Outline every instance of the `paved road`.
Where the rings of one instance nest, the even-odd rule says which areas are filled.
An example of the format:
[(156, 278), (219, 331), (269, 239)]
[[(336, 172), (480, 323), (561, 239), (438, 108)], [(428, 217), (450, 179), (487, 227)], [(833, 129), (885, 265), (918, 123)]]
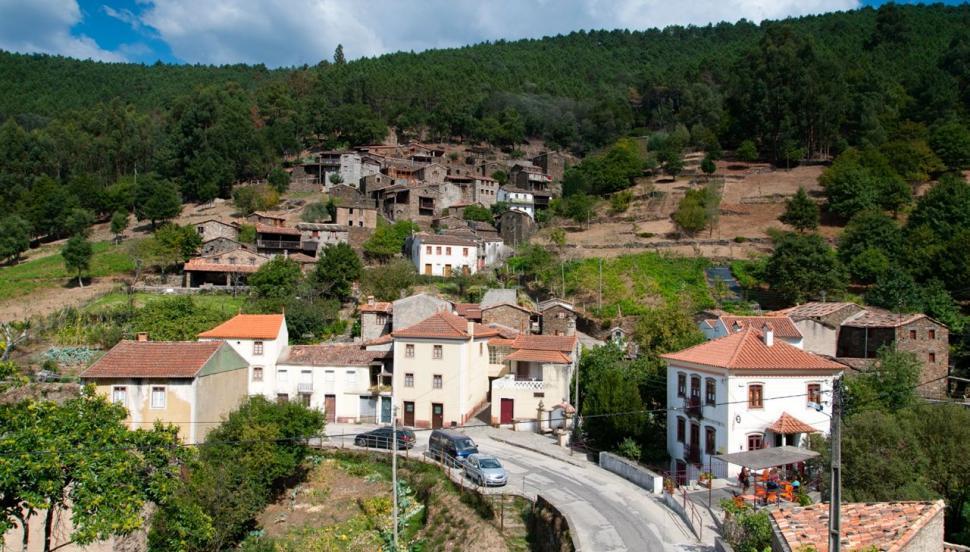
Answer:
[[(477, 443), (481, 452), (494, 455), (500, 459), (509, 473), (509, 486), (505, 489), (487, 489), (490, 493), (514, 490), (532, 497), (539, 493), (566, 515), (571, 527), (572, 536), (582, 552), (657, 551), (699, 551), (708, 549), (697, 542), (681, 520), (656, 498), (637, 486), (591, 463), (572, 464), (515, 446), (493, 440), (487, 434), (495, 430), (474, 428), (466, 431)], [(330, 435), (357, 433), (368, 428), (357, 425), (331, 424), (326, 428)], [(420, 454), (427, 450), (428, 431), (417, 431), (417, 445), (408, 454)], [(346, 445), (351, 447), (352, 437), (346, 437)]]

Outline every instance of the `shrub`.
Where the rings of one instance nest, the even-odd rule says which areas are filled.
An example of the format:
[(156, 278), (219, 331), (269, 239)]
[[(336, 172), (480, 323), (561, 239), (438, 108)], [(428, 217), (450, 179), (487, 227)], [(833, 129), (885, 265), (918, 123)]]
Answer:
[(641, 454), (641, 447), (632, 437), (625, 437), (620, 443), (617, 448), (617, 452), (622, 456), (635, 462), (639, 461)]
[(267, 185), (257, 185), (253, 186), (241, 186), (234, 189), (232, 195), (234, 204), (241, 213), (248, 216), (255, 211), (271, 209), (277, 206), (280, 198), (279, 193), (273, 188)]
[(756, 146), (752, 140), (744, 140), (739, 146), (736, 152), (738, 159), (747, 162), (753, 162), (757, 161), (759, 154)]
[(744, 243), (748, 241), (748, 238), (747, 238), (743, 236), (737, 236), (732, 239), (736, 243)]
[(633, 197), (632, 191), (627, 190), (614, 193), (610, 198), (611, 211), (615, 214), (623, 213), (628, 209)]

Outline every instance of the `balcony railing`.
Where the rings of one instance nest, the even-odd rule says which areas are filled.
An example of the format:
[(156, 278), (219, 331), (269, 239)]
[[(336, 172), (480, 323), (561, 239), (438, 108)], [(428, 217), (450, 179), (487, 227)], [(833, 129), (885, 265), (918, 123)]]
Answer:
[(283, 240), (257, 239), (257, 247), (265, 249), (301, 249), (301, 242), (297, 240)]
[(688, 416), (702, 417), (703, 413), (703, 408), (700, 397), (688, 397), (684, 399), (684, 408)]
[(493, 381), (493, 389), (525, 390), (540, 391), (545, 389), (545, 382), (541, 380), (517, 380), (514, 375), (508, 375)]
[(313, 383), (298, 383), (297, 387), (298, 393), (313, 393)]

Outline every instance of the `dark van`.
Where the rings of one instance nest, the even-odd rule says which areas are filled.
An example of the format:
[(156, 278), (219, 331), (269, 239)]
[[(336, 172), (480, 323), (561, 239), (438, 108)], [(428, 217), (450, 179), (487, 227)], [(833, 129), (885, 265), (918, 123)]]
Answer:
[(477, 446), (471, 438), (457, 431), (444, 429), (433, 430), (429, 440), (429, 452), (432, 458), (443, 461), (447, 457), (453, 459), (463, 459), (469, 455), (478, 453)]

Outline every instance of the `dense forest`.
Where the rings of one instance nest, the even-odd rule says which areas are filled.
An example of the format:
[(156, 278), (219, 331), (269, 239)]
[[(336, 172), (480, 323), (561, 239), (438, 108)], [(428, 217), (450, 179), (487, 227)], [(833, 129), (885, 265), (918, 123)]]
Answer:
[[(340, 55), (315, 66), (272, 70), (259, 66), (193, 66), (112, 64), (39, 55), (0, 53), (0, 197), (8, 207), (1, 225), (35, 235), (67, 235), (78, 225), (136, 207), (134, 174), (154, 174), (141, 180), (169, 195), (175, 189), (186, 202), (228, 196), (233, 182), (266, 177), (285, 157), (309, 143), (358, 144), (380, 140), (391, 127), (404, 137), (474, 141), (510, 147), (530, 136), (581, 154), (601, 149), (621, 136), (663, 132), (680, 138), (675, 144), (716, 152), (741, 146), (763, 159), (789, 165), (805, 158), (830, 159), (850, 147), (880, 146), (919, 133), (947, 138), (936, 129), (966, 129), (970, 92), (970, 6), (887, 6), (754, 25), (750, 22), (658, 30), (580, 32), (545, 39), (490, 43), (421, 53), (400, 53), (348, 62)], [(956, 169), (967, 163), (962, 154), (936, 153)]]

